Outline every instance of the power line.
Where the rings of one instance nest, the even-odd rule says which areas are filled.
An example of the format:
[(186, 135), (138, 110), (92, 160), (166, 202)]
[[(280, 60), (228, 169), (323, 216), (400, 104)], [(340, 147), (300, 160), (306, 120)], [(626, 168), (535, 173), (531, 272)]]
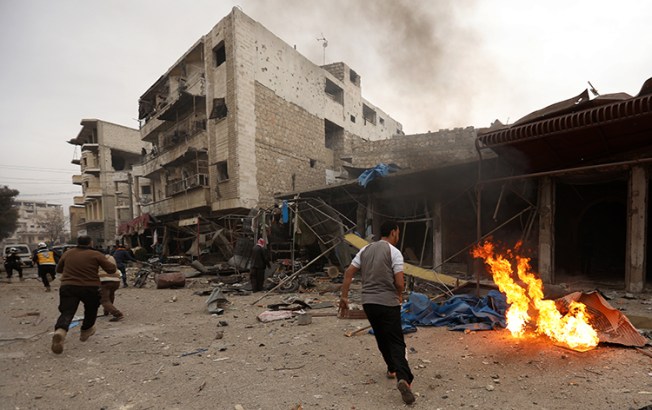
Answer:
[(70, 192), (53, 192), (47, 193), (27, 194), (19, 194), (19, 197), (26, 196), (35, 196), (64, 195), (81, 194), (81, 192), (77, 191), (74, 191)]
[[(14, 183), (14, 185), (18, 184), (23, 185), (73, 185), (69, 182), (21, 182), (19, 183)], [(12, 184), (8, 184), (2, 183), (0, 185), (10, 185)]]
[(79, 171), (79, 168), (73, 169), (49, 168), (42, 167), (26, 166), (1, 165), (0, 165), (0, 168), (10, 169), (14, 170), (33, 171), (40, 171), (52, 173), (70, 173), (74, 172)]
[[(11, 177), (3, 177), (3, 179), (11, 180), (30, 181), (40, 181), (61, 182), (64, 180), (62, 179), (53, 179), (35, 178), (31, 178)], [(69, 177), (65, 179), (70, 183), (71, 183)]]

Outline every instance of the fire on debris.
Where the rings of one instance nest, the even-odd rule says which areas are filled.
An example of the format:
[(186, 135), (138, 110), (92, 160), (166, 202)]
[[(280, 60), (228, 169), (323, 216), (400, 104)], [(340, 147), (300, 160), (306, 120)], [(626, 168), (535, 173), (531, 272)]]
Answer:
[(598, 345), (599, 340), (597, 331), (590, 323), (590, 317), (584, 304), (579, 302), (571, 302), (568, 307), (568, 312), (563, 314), (558, 309), (554, 301), (543, 299), (543, 283), (531, 270), (529, 263), (531, 259), (517, 254), (522, 243), (517, 244), (513, 250), (508, 250), (501, 254), (492, 242), (487, 241), (473, 249), (473, 257), (482, 258), (488, 267), (499, 290), (505, 294), (507, 301), (510, 306), (506, 313), (507, 328), (515, 338), (524, 336), (528, 328), (533, 328), (536, 333), (545, 335), (556, 343), (577, 351), (589, 351)]

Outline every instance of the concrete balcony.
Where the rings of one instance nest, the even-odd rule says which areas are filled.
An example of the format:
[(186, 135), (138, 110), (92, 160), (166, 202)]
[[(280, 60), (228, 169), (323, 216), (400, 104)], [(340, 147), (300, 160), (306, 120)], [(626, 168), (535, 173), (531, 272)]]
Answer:
[(85, 189), (84, 194), (85, 198), (94, 198), (100, 197), (104, 196), (102, 190), (98, 187), (89, 187)]
[(140, 128), (141, 138), (144, 141), (155, 143), (157, 142), (158, 133), (157, 131), (161, 125), (165, 124), (165, 121), (159, 119), (155, 117), (152, 117), (146, 121)]
[(202, 187), (207, 189), (209, 185), (209, 179), (207, 174), (195, 174), (185, 179), (173, 182), (169, 182), (166, 188), (166, 192), (167, 196), (172, 196), (182, 194), (194, 189)]
[(161, 216), (173, 213), (201, 208), (210, 206), (210, 198), (209, 189), (206, 187), (201, 187), (185, 193), (185, 194), (167, 198), (148, 204), (142, 204), (141, 207), (143, 213), (149, 213), (155, 216)]
[(95, 165), (92, 165), (88, 166), (82, 166), (82, 172), (86, 174), (91, 174), (96, 175), (100, 173), (101, 171), (99, 167)]
[(76, 185), (82, 185), (82, 175), (72, 175), (72, 183)]
[[(177, 163), (181, 163), (196, 159), (194, 153), (207, 148), (208, 143), (207, 138), (207, 131), (201, 130), (190, 137), (182, 143), (170, 146), (168, 149), (160, 152), (155, 156), (148, 155), (148, 160), (142, 164), (142, 175), (145, 177), (150, 177), (160, 171), (161, 173), (163, 165)], [(185, 156), (189, 157), (186, 159), (182, 158)]]
[(73, 201), (74, 205), (81, 205), (81, 206), (85, 205), (84, 198), (84, 196), (74, 196)]
[(81, 147), (81, 151), (92, 151), (97, 152), (99, 145), (98, 143), (83, 143)]

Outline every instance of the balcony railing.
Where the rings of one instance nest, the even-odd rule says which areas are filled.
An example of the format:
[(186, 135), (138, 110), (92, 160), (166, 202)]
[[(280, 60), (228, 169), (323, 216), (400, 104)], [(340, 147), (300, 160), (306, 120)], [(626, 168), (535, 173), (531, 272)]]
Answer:
[(208, 187), (209, 179), (207, 174), (196, 174), (186, 178), (178, 181), (172, 182), (167, 185), (166, 194), (168, 196), (172, 196), (186, 191), (192, 189), (199, 187)]
[(72, 175), (72, 183), (76, 185), (82, 185), (82, 175)]

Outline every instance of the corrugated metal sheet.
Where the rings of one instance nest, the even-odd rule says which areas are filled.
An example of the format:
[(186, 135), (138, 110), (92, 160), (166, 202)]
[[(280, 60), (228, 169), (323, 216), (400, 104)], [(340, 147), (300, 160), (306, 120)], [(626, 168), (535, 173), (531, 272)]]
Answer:
[[(524, 117), (532, 122), (520, 121), (513, 126), (480, 133), (478, 139), (481, 149), (490, 148), (499, 156), (524, 171), (539, 171), (595, 163), (603, 159), (634, 152), (643, 148), (652, 148), (652, 94), (645, 94), (622, 100), (624, 94), (617, 94), (618, 98), (605, 98), (598, 102), (584, 105), (594, 107), (567, 112), (572, 109), (571, 101), (582, 95), (566, 101), (548, 111), (544, 109)], [(534, 121), (533, 118), (546, 118)]]

